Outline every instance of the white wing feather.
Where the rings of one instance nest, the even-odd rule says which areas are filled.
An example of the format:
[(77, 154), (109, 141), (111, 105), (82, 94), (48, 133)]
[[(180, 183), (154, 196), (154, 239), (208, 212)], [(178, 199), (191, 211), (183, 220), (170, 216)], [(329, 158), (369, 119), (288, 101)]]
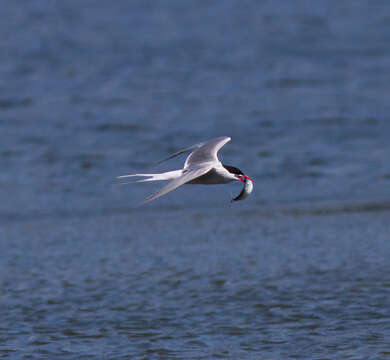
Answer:
[(184, 167), (185, 168), (191, 167), (192, 164), (197, 166), (202, 163), (213, 162), (219, 162), (217, 155), (218, 151), (228, 142), (232, 139), (229, 137), (220, 137), (211, 140), (201, 146), (187, 157)]
[(152, 201), (168, 193), (169, 192), (174, 190), (182, 185), (195, 179), (205, 174), (212, 169), (212, 165), (207, 167), (200, 167), (192, 169), (184, 170), (185, 171), (182, 176), (171, 181), (157, 192), (149, 197), (144, 201), (140, 204), (142, 205)]

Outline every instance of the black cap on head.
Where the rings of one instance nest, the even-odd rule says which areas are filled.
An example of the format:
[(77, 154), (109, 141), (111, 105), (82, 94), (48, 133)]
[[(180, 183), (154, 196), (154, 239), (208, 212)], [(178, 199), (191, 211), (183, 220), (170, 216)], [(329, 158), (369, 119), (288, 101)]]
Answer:
[(226, 170), (227, 170), (231, 173), (238, 175), (244, 175), (244, 173), (239, 169), (235, 167), (227, 165), (222, 164)]

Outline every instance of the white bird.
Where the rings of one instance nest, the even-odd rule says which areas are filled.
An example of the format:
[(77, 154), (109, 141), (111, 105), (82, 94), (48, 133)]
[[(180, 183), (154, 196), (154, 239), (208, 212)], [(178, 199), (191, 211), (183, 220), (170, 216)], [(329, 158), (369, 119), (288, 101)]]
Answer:
[(185, 149), (179, 151), (162, 160), (161, 162), (191, 151), (185, 162), (183, 169), (154, 174), (134, 174), (124, 175), (117, 177), (120, 179), (131, 177), (146, 177), (146, 179), (142, 179), (135, 182), (162, 181), (166, 181), (170, 180), (167, 185), (154, 194), (148, 197), (142, 204), (150, 202), (162, 196), (184, 184), (203, 184), (207, 185), (228, 183), (234, 180), (240, 181), (244, 183), (244, 187), (239, 195), (231, 201), (243, 200), (253, 191), (253, 180), (247, 176), (239, 169), (235, 167), (222, 164), (219, 160), (217, 155), (219, 150), (232, 139), (229, 137), (219, 137), (204, 143), (197, 144)]

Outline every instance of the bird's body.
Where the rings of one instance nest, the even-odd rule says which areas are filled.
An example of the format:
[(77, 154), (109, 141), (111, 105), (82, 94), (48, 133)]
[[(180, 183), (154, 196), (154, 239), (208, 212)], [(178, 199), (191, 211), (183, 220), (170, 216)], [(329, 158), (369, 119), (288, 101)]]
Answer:
[(188, 182), (187, 184), (199, 184), (206, 185), (221, 184), (225, 184), (237, 179), (229, 172), (229, 171), (224, 168), (224, 166), (215, 166), (212, 168), (206, 173), (195, 179)]
[[(206, 185), (219, 184), (225, 184), (235, 180), (247, 183), (249, 180), (252, 184), (254, 181), (244, 174), (239, 169), (232, 166), (225, 165), (220, 162), (217, 156), (219, 149), (232, 139), (229, 137), (220, 137), (201, 144), (198, 144), (173, 154), (162, 161), (167, 160), (184, 153), (192, 151), (185, 161), (184, 169), (155, 174), (135, 174), (119, 176), (119, 178), (136, 177), (148, 177), (135, 182), (162, 181), (169, 181), (169, 183), (156, 193), (147, 198), (143, 203), (146, 203), (156, 199), (184, 184), (202, 184)], [(246, 197), (253, 190), (253, 183), (252, 186), (245, 186), (241, 194), (233, 200), (240, 200)], [(245, 196), (242, 194), (247, 188)]]

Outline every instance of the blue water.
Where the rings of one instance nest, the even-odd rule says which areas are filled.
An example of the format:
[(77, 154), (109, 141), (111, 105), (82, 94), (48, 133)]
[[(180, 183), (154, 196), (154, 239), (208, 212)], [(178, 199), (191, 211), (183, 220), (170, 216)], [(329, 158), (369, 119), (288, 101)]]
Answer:
[[(390, 6), (384, 1), (329, 1), (325, 2), (223, 1), (83, 1), (3, 0), (0, 27), (0, 305), (0, 357), (14, 359), (378, 359), (390, 356), (390, 242), (390, 101)], [(163, 171), (181, 168), (184, 157), (152, 168), (152, 163), (179, 149), (218, 136), (232, 136), (232, 140), (220, 153), (224, 163), (238, 167), (255, 180), (255, 190), (247, 200), (232, 205), (229, 200), (242, 190), (238, 184), (222, 186), (185, 186), (142, 208), (135, 206), (160, 186), (152, 184), (119, 185), (115, 176), (138, 171)]]

